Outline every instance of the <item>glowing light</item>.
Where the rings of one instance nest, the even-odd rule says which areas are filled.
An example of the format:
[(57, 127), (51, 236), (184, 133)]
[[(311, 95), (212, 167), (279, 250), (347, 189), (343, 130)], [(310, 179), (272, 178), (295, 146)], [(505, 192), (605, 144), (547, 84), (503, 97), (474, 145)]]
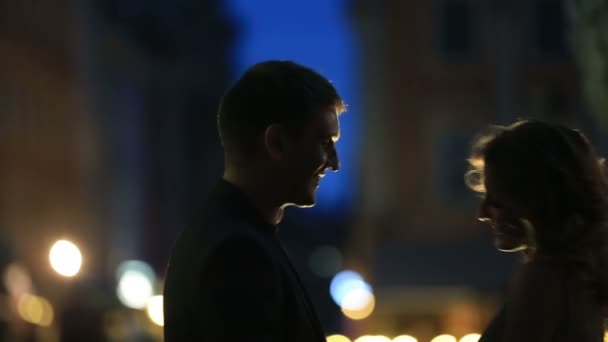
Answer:
[(313, 272), (318, 275), (324, 277), (329, 277), (336, 273), (341, 266), (342, 262), (342, 255), (338, 249), (332, 246), (321, 246), (314, 250), (309, 259), (309, 265)]
[(7, 268), (4, 275), (4, 280), (5, 286), (8, 291), (10, 295), (16, 298), (23, 294), (33, 292), (33, 287), (31, 279), (27, 271), (21, 266), (15, 263), (11, 263)]
[(44, 298), (28, 294), (20, 295), (17, 305), (17, 310), (19, 315), (23, 320), (36, 325), (47, 327), (51, 325), (53, 321), (54, 315), (53, 309), (50, 303)]
[(372, 342), (372, 340), (373, 336), (369, 335), (364, 335), (354, 340), (354, 342)]
[(418, 340), (412, 336), (408, 335), (400, 335), (402, 336), (398, 336), (393, 339), (393, 342), (418, 342)]
[(372, 292), (365, 288), (359, 288), (349, 291), (343, 299), (341, 307), (344, 309), (351, 311), (360, 311), (364, 310), (369, 307), (374, 296)]
[(430, 341), (432, 342), (457, 342), (457, 338), (451, 335), (443, 334), (445, 335), (441, 335), (437, 336)]
[(159, 326), (164, 326), (163, 303), (163, 295), (158, 295), (150, 298), (147, 305), (147, 314), (150, 320), (155, 324)]
[(365, 335), (356, 339), (354, 342), (391, 342), (391, 339), (385, 336), (379, 335)]
[(57, 240), (51, 248), (49, 254), (50, 263), (53, 269), (59, 274), (66, 277), (72, 277), (79, 273), (82, 263), (82, 256), (78, 247), (70, 241), (64, 240)]
[(474, 334), (469, 334), (462, 337), (459, 341), (460, 342), (478, 342), (479, 338), (480, 340), (481, 335), (476, 333), (472, 333)]
[(335, 335), (331, 335), (326, 337), (326, 341), (329, 342), (351, 342), (351, 340), (347, 337), (342, 335), (336, 334)]
[[(375, 298), (373, 294), (369, 293), (369, 296), (365, 306), (356, 310), (352, 310), (346, 307), (341, 308), (344, 315), (349, 318), (355, 320), (359, 320), (364, 319), (371, 315), (375, 307)], [(351, 294), (358, 295), (354, 290)]]
[(371, 342), (391, 342), (391, 339), (385, 336), (379, 335), (375, 336), (372, 336), (372, 338)]
[(343, 307), (344, 298), (353, 290), (358, 290), (362, 289), (366, 290), (370, 293), (372, 293), (371, 286), (364, 281), (362, 276), (356, 272), (348, 270), (339, 272), (335, 275), (330, 284), (330, 292), (331, 296), (335, 303), (341, 307)]
[(127, 307), (135, 309), (144, 309), (153, 295), (156, 278), (155, 273), (149, 265), (141, 261), (131, 260), (122, 263), (119, 267), (117, 273), (118, 282), (117, 291), (117, 295), (120, 301)]

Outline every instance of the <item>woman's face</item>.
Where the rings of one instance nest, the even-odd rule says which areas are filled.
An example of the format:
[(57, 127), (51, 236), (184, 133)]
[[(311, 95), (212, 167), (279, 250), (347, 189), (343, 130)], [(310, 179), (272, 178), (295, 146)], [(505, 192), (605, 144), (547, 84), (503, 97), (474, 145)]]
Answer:
[(517, 214), (512, 201), (509, 196), (508, 189), (500, 183), (500, 179), (496, 178), (495, 172), (486, 164), (484, 172), (485, 195), (481, 204), (479, 214), (479, 220), (489, 224), (494, 235), (494, 243), (496, 248), (501, 251), (508, 252), (512, 252), (524, 250), (528, 248), (528, 244), (526, 230), (521, 215)]

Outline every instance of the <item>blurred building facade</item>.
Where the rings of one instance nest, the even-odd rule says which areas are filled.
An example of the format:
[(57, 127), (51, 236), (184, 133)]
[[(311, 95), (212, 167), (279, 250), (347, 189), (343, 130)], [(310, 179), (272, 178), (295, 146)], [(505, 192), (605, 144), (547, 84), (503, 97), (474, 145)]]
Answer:
[(2, 28), (1, 83), (3, 96), (1, 122), (2, 176), (2, 213), (3, 229), (9, 230), (15, 247), (21, 250), (16, 252), (28, 265), (39, 273), (46, 273), (48, 267), (39, 261), (47, 259), (45, 255), (51, 236), (45, 237), (46, 233), (58, 236), (75, 232), (86, 237), (90, 226), (89, 208), (83, 200), (82, 185), (86, 180), (83, 175), (94, 163), (94, 136), (87, 124), (86, 115), (83, 109), (81, 88), (74, 49), (77, 32), (69, 1), (52, 4), (42, 4), (33, 11), (26, 3), (10, 4), (3, 2), (0, 24)]
[[(67, 282), (52, 271), (48, 259), (49, 249), (56, 239), (67, 238), (78, 244), (86, 255), (85, 260), (89, 272), (93, 273), (99, 270), (99, 258), (107, 245), (103, 235), (97, 233), (95, 222), (96, 216), (87, 190), (95, 175), (98, 138), (85, 109), (76, 51), (78, 36), (78, 24), (70, 1), (42, 2), (14, 2), (2, 1), (0, 5), (0, 130), (0, 227), (3, 248), (10, 249), (10, 263), (19, 263), (31, 277), (36, 292), (55, 299), (54, 304), (61, 302), (66, 292)], [(10, 340), (25, 340), (30, 329), (26, 323), (16, 321)], [(10, 296), (7, 300), (11, 319), (16, 320), (16, 300)], [(21, 288), (10, 288), (9, 293), (29, 289), (26, 282), (16, 282)], [(41, 329), (36, 334), (53, 334), (54, 329)], [(10, 283), (3, 267), (3, 285)]]
[[(107, 254), (107, 273), (111, 274), (122, 261), (133, 259), (142, 260), (151, 265), (159, 278), (154, 290), (156, 294), (162, 294), (162, 281), (172, 245), (196, 208), (201, 204), (205, 194), (220, 176), (223, 164), (216, 124), (217, 102), (232, 76), (230, 53), (233, 30), (218, 1), (158, 1), (93, 1), (81, 10), (87, 23), (87, 39), (83, 42), (86, 65), (83, 70), (87, 84), (87, 96), (104, 144), (100, 152), (103, 163), (98, 192), (103, 196), (98, 209), (103, 215), (101, 219), (110, 229), (112, 245)], [(110, 332), (119, 340), (137, 338), (123, 331), (124, 324), (120, 311), (114, 311)], [(131, 320), (126, 326), (150, 331), (150, 325)], [(161, 339), (161, 328), (153, 327), (155, 339)]]
[[(93, 1), (15, 2), (1, 1), (0, 6), (0, 139), (0, 231), (2, 238), (2, 273), (11, 262), (19, 262), (30, 274), (37, 293), (49, 298), (56, 311), (52, 327), (34, 329), (14, 315), (7, 318), (3, 307), (1, 318), (15, 320), (12, 337), (25, 339), (24, 334), (59, 334), (61, 325), (61, 314), (79, 316), (88, 332), (87, 341), (98, 339), (89, 322), (101, 330), (105, 320), (84, 302), (102, 302), (97, 307), (116, 308), (114, 271), (118, 263), (127, 259), (140, 259), (151, 263), (161, 279), (171, 246), (189, 212), (220, 174), (221, 158), (215, 126), (217, 101), (231, 77), (230, 40), (232, 31), (217, 1), (146, 1)], [(54, 273), (49, 264), (48, 254), (53, 241), (64, 238), (80, 246), (84, 259), (81, 273), (74, 279), (64, 279)], [(83, 338), (82, 332), (72, 329), (71, 335), (63, 334), (64, 340)], [(16, 303), (6, 303), (15, 311)]]
[(182, 228), (187, 214), (200, 203), (201, 198), (222, 173), (222, 157), (216, 127), (216, 115), (218, 100), (231, 78), (230, 50), (233, 31), (218, 1), (148, 1), (144, 3), (123, 1), (94, 1), (86, 10), (90, 36), (85, 43), (86, 51), (88, 90), (105, 143), (103, 151), (105, 180), (101, 183), (113, 191), (106, 191), (105, 205), (110, 223), (118, 233), (115, 239), (121, 249), (113, 256), (118, 260), (137, 256), (151, 262), (157, 271), (162, 272), (169, 254), (170, 244)]
[(380, 6), (375, 1), (359, 0), (353, 2), (353, 16), (361, 38), (362, 96), (364, 118), (363, 183), (361, 215), (350, 243), (349, 258), (351, 266), (365, 272), (378, 288), (376, 310), (370, 319), (351, 325), (354, 331), (378, 332), (391, 334), (416, 333), (424, 340), (441, 331), (458, 335), (482, 329), (496, 304), (493, 295), (499, 291), (515, 260), (493, 250), (489, 233), (476, 223), (477, 198), (463, 183), (469, 145), (477, 132), (488, 124), (508, 124), (519, 118), (537, 118), (563, 122), (588, 129), (593, 124), (583, 103), (578, 71), (568, 47), (567, 22), (562, 2), (545, 0), (521, 1), (438, 0), (428, 1), (389, 1)]

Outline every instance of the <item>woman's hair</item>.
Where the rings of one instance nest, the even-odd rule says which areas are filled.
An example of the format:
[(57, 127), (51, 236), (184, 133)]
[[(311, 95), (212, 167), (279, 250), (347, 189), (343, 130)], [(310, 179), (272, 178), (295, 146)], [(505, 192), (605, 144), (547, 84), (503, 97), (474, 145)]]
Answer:
[(493, 126), (476, 138), (473, 144), (469, 161), (470, 166), (465, 178), (470, 188), (478, 192), (485, 192), (484, 173), (491, 169), (493, 181), (508, 197), (510, 207), (534, 224), (537, 246), (544, 255), (562, 260), (584, 271), (585, 276), (596, 284), (603, 302), (608, 302), (608, 184), (603, 161), (599, 158), (589, 140), (581, 132), (561, 125), (537, 121), (518, 121), (509, 126)]

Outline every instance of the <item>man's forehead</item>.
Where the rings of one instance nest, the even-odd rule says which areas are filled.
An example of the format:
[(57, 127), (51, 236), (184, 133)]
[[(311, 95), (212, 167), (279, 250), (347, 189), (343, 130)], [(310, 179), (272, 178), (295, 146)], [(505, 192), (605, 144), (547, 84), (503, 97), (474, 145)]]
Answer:
[(333, 136), (338, 136), (340, 132), (339, 121), (338, 115), (333, 112), (324, 112), (317, 116), (316, 120), (315, 120), (317, 128), (324, 131), (327, 134)]
[(316, 121), (328, 124), (329, 125), (337, 125), (339, 120), (339, 116), (334, 112), (329, 111), (327, 112), (323, 112), (316, 116)]

